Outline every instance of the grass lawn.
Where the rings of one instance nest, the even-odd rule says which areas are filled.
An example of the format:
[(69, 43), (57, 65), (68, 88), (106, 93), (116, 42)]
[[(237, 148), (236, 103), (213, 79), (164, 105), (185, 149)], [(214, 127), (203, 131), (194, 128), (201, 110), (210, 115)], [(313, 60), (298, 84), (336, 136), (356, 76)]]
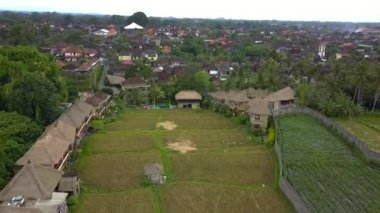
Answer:
[(344, 141), (324, 127), (320, 125), (318, 121), (311, 117), (304, 115), (288, 115), (280, 117), (280, 125), (283, 135), (283, 149), (284, 172), (285, 176), (298, 192), (313, 212), (377, 212), (380, 208), (380, 167), (365, 162), (361, 157), (357, 151), (353, 151), (348, 147)]
[(353, 117), (350, 121), (350, 119), (336, 119), (336, 121), (350, 132), (356, 136), (360, 139), (368, 144), (369, 148), (370, 148), (375, 151), (380, 152), (380, 115), (378, 114), (368, 114), (361, 116), (357, 117)]
[[(199, 110), (145, 110), (129, 109), (120, 119), (107, 125), (105, 133), (97, 133), (85, 138), (78, 163), (78, 168), (83, 188), (80, 197), (79, 207), (71, 209), (75, 212), (218, 212), (279, 212), (290, 212), (294, 211), (287, 199), (276, 187), (274, 183), (276, 162), (273, 152), (263, 145), (252, 141), (248, 136), (246, 130), (233, 121), (211, 111)], [(165, 185), (153, 186), (147, 184), (144, 173), (143, 165), (153, 162), (161, 163), (169, 180)], [(196, 150), (184, 154), (167, 148), (168, 144), (179, 140), (189, 140)], [(179, 126), (172, 131), (156, 127), (157, 122), (170, 121)]]

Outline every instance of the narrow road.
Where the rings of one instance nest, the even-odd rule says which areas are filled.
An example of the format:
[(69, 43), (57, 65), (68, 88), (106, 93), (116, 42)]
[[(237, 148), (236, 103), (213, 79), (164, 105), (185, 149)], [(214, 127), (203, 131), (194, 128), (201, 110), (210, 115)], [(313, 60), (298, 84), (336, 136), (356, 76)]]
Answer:
[(109, 66), (108, 62), (106, 61), (102, 62), (104, 63), (104, 67), (101, 74), (98, 84), (98, 88), (100, 91), (103, 87), (104, 89), (105, 83), (106, 74), (108, 73), (110, 67)]

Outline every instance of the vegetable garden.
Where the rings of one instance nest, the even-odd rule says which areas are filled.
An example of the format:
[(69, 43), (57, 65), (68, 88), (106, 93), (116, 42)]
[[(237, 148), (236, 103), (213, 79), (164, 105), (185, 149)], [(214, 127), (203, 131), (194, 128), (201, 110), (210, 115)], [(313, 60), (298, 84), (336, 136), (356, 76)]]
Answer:
[(281, 145), (283, 157), (283, 171), (284, 175), (308, 206), (312, 212), (377, 212), (380, 208), (380, 167), (369, 163), (365, 162), (358, 152), (349, 146), (335, 134), (324, 127), (316, 120), (310, 116), (297, 114), (295, 115), (286, 115), (279, 118), (280, 127), (282, 132)]

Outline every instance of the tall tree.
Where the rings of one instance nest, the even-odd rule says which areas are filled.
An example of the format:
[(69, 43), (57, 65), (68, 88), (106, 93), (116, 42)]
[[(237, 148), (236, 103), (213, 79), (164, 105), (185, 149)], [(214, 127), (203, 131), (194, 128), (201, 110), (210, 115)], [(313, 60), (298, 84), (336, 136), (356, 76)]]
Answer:
[(52, 82), (43, 76), (39, 74), (35, 73), (28, 73), (18, 80), (13, 83), (11, 91), (9, 97), (9, 108), (11, 111), (15, 111), (21, 114), (29, 117), (33, 119), (39, 123), (47, 124), (55, 119), (59, 112), (59, 98), (57, 94), (57, 89)]
[(8, 113), (0, 111), (0, 188), (2, 188), (6, 183), (13, 175), (14, 171), (14, 165), (15, 161), (23, 155), (30, 147), (36, 139), (42, 132), (43, 128), (35, 123), (30, 118), (20, 115), (15, 112)]
[(130, 24), (134, 22), (137, 24), (145, 27), (146, 26), (149, 24), (149, 20), (145, 13), (140, 11), (141, 12), (137, 12), (127, 18), (127, 24)]
[(197, 89), (203, 96), (207, 96), (209, 91), (210, 83), (209, 76), (207, 72), (203, 71), (198, 71), (195, 75), (195, 85)]
[(155, 84), (151, 87), (150, 93), (149, 95), (152, 101), (154, 107), (156, 104), (156, 102), (157, 100), (165, 98), (165, 94), (161, 87), (159, 85)]

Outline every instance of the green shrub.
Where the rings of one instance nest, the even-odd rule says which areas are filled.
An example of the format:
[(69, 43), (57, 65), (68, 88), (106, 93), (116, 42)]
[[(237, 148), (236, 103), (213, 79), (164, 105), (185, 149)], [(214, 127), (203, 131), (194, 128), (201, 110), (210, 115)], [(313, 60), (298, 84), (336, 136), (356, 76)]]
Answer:
[(79, 197), (74, 195), (72, 196), (70, 196), (67, 200), (67, 205), (71, 208), (72, 208), (78, 205), (79, 203)]
[(238, 114), (237, 119), (239, 123), (244, 125), (248, 123), (249, 123), (250, 119), (248, 115), (246, 114), (240, 113), (242, 114)]
[(95, 131), (100, 132), (101, 132), (101, 133), (105, 131), (105, 123), (101, 120), (94, 120), (91, 124), (91, 126)]
[(275, 142), (275, 129), (272, 127), (268, 129), (267, 139), (266, 143), (271, 146), (273, 146)]

